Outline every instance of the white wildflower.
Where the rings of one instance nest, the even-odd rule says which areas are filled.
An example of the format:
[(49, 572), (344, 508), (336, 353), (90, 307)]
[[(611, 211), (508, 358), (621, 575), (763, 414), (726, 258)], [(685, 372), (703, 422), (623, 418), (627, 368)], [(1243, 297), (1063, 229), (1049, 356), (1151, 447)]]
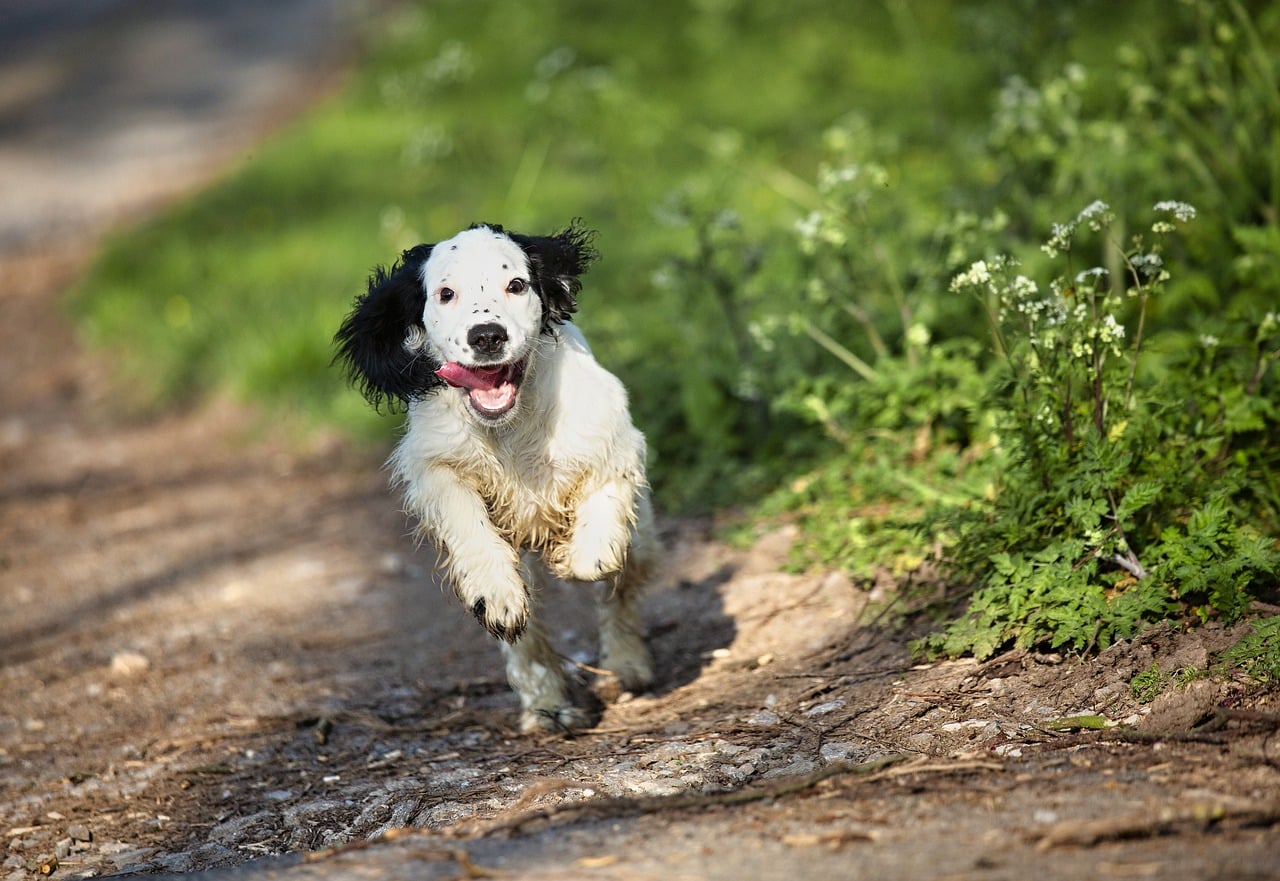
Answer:
[(990, 270), (985, 260), (979, 260), (971, 265), (968, 270), (957, 275), (951, 282), (950, 290), (954, 292), (969, 287), (986, 285), (991, 282)]
[(1083, 286), (1090, 283), (1096, 284), (1101, 282), (1109, 275), (1108, 270), (1102, 267), (1093, 267), (1093, 268), (1079, 272), (1075, 279), (1077, 285)]
[(1144, 281), (1159, 280), (1163, 277), (1163, 260), (1158, 254), (1154, 253), (1137, 254), (1130, 258), (1130, 262), (1136, 274)]
[(1155, 212), (1168, 213), (1172, 214), (1177, 221), (1182, 222), (1188, 222), (1196, 217), (1196, 209), (1191, 205), (1185, 202), (1170, 200), (1166, 200), (1157, 203), (1154, 207)]
[(1038, 287), (1034, 281), (1021, 274), (1015, 277), (1010, 285), (1010, 292), (1015, 298), (1026, 301), (1038, 293)]
[(1114, 218), (1108, 205), (1100, 200), (1095, 200), (1083, 209), (1076, 218), (1076, 224), (1087, 224), (1090, 229), (1096, 232), (1109, 225)]
[(1199, 341), (1204, 348), (1209, 349), (1213, 349), (1219, 346), (1220, 342), (1219, 338), (1211, 334), (1199, 334)]
[(1125, 329), (1123, 325), (1118, 322), (1112, 314), (1106, 314), (1102, 319), (1101, 326), (1098, 331), (1098, 336), (1102, 342), (1116, 344), (1125, 337)]
[(1061, 252), (1069, 251), (1075, 230), (1075, 224), (1063, 224), (1053, 223), (1051, 238), (1040, 248), (1050, 257), (1056, 257)]

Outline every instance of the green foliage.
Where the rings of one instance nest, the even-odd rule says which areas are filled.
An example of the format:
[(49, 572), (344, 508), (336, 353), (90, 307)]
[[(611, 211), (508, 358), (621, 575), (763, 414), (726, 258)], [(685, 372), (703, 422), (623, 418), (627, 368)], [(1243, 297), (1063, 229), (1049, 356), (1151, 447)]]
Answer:
[[(1128, 278), (1114, 285), (1101, 267), (1058, 277), (1044, 291), (1006, 258), (977, 262), (954, 280), (953, 289), (975, 295), (989, 313), (1004, 372), (988, 402), (997, 416), (999, 478), (994, 502), (942, 514), (958, 531), (952, 561), (956, 576), (977, 586), (966, 613), (922, 646), (927, 652), (990, 654), (1008, 643), (1085, 649), (1130, 636), (1145, 622), (1184, 615), (1233, 621), (1245, 611), (1251, 597), (1274, 585), (1280, 551), (1258, 531), (1259, 523), (1273, 532), (1279, 510), (1260, 473), (1274, 468), (1277, 453), (1269, 442), (1280, 428), (1280, 414), (1265, 387), (1267, 370), (1280, 354), (1275, 312), (1266, 314), (1252, 338), (1227, 348), (1218, 337), (1202, 333), (1194, 350), (1165, 354), (1158, 378), (1142, 370), (1149, 305), (1163, 297), (1170, 279), (1163, 257), (1165, 236), (1196, 215), (1189, 204), (1161, 202), (1149, 243), (1139, 235), (1120, 256)], [(1107, 205), (1095, 202), (1068, 224), (1057, 225), (1044, 250), (1069, 262), (1085, 231), (1104, 235), (1112, 219)]]
[(1141, 703), (1149, 703), (1159, 696), (1164, 688), (1164, 679), (1157, 663), (1153, 663), (1149, 668), (1135, 675), (1130, 681), (1130, 690), (1134, 698)]
[[(830, 357), (825, 368), (794, 354), (794, 341), (767, 373), (780, 383), (771, 400), (819, 425), (848, 451), (840, 468), (829, 464), (778, 494), (766, 510), (791, 510), (805, 529), (800, 560), (839, 564), (858, 574), (943, 552), (953, 578), (972, 590), (963, 614), (918, 647), (927, 654), (989, 654), (1010, 645), (1082, 649), (1104, 646), (1160, 618), (1237, 619), (1253, 598), (1274, 591), (1280, 566), (1276, 380), (1271, 368), (1280, 353), (1276, 317), (1277, 241), (1274, 195), (1265, 175), (1250, 186), (1228, 186), (1235, 163), (1270, 165), (1275, 154), (1237, 131), (1219, 146), (1212, 175), (1174, 171), (1187, 154), (1176, 127), (1224, 123), (1218, 104), (1190, 101), (1198, 117), (1163, 120), (1144, 131), (1086, 87), (1086, 73), (1075, 68), (1037, 90), (1013, 81), (1000, 99), (989, 142), (1010, 212), (939, 221), (897, 189), (885, 142), (855, 120), (828, 133), (812, 209), (794, 225), (794, 245), (776, 234), (747, 286), (771, 289), (789, 270), (807, 280), (800, 308), (755, 313), (764, 340), (807, 338)], [(1185, 97), (1217, 76), (1266, 93), (1227, 99), (1265, 129), (1275, 129), (1273, 74), (1255, 57), (1253, 74), (1237, 76), (1217, 47), (1226, 31), (1203, 27), (1207, 5), (1187, 2), (1171, 28), (1200, 35), (1208, 63), (1197, 68), (1185, 47), (1171, 57), (1166, 43), (1121, 50), (1125, 88)], [(1085, 186), (1125, 192), (1122, 211), (1094, 201), (1035, 249), (1023, 235), (1056, 203)], [(1211, 200), (1212, 218), (1151, 192), (1153, 168)], [(1255, 19), (1235, 5), (1234, 34), (1257, 45), (1278, 27), (1275, 15)], [(1141, 235), (1133, 194), (1156, 206)], [(993, 360), (965, 347), (980, 334), (989, 339)], [(967, 460), (965, 482), (935, 464)], [(1117, 149), (1137, 138), (1144, 146), (1136, 157)], [(988, 255), (958, 272), (963, 254)], [(907, 451), (927, 449), (928, 465)], [(1049, 196), (1021, 198), (1018, 187)]]
[(1224, 653), (1220, 660), (1220, 666), (1228, 670), (1237, 669), (1252, 679), (1264, 683), (1280, 682), (1280, 616), (1272, 616), (1253, 621), (1251, 632)]

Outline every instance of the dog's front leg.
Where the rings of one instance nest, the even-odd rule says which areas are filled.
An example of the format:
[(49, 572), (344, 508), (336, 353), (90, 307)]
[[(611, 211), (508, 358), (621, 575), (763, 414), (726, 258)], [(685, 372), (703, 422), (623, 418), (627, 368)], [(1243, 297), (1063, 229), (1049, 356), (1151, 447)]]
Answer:
[(449, 468), (431, 468), (417, 480), (407, 484), (406, 503), (411, 511), (419, 516), (423, 530), (439, 544), (446, 557), (446, 568), (455, 593), (492, 635), (511, 643), (516, 642), (526, 628), (530, 614), (530, 600), (527, 587), (521, 576), (519, 555), (494, 527), (482, 498), (478, 493), (458, 480)]
[[(592, 718), (587, 711), (574, 703), (564, 674), (563, 661), (548, 639), (535, 603), (527, 629), (518, 641), (502, 644), (508, 679), (521, 701), (521, 731), (527, 733), (542, 730), (562, 733), (591, 726)], [(526, 554), (523, 561), (524, 576), (535, 598), (547, 589), (546, 572), (541, 561), (533, 554)]]
[(658, 547), (647, 488), (630, 481), (619, 479), (605, 484), (601, 489), (584, 497), (576, 512), (573, 531), (563, 551), (562, 576), (580, 581), (606, 581), (605, 590), (599, 605), (601, 667), (615, 675), (617, 688), (623, 691), (641, 691), (653, 683), (653, 662), (643, 640), (639, 598), (656, 562)]
[(601, 580), (622, 570), (633, 536), (639, 493), (636, 483), (617, 477), (583, 497), (574, 512), (573, 526), (568, 539), (557, 558), (556, 574), (567, 579), (588, 582)]

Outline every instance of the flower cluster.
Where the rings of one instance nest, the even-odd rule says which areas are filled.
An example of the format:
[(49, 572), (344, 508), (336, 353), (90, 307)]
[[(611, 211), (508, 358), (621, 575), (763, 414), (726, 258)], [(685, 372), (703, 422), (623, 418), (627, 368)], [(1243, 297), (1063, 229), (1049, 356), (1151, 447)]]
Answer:
[(1114, 215), (1108, 204), (1100, 200), (1095, 200), (1079, 212), (1074, 220), (1066, 224), (1053, 223), (1051, 237), (1041, 248), (1049, 257), (1056, 257), (1061, 253), (1070, 253), (1077, 230), (1083, 226), (1094, 232), (1099, 232), (1108, 227), (1114, 220)]

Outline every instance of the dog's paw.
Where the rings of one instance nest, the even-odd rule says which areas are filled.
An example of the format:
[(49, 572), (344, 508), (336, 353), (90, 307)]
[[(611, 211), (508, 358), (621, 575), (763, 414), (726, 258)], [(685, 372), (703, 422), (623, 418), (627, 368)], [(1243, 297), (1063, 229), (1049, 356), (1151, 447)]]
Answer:
[(609, 673), (611, 682), (605, 686), (605, 693), (642, 692), (647, 690), (653, 685), (655, 678), (651, 656), (641, 643), (624, 652), (617, 651), (601, 659), (601, 667)]
[(528, 592), (522, 586), (519, 591), (493, 596), (481, 597), (470, 602), (469, 607), (471, 612), (490, 634), (497, 638), (513, 644), (522, 636), (528, 624), (530, 613)]
[(567, 579), (585, 582), (592, 582), (602, 580), (620, 571), (625, 557), (625, 546), (615, 541), (607, 530), (581, 526), (565, 547), (558, 574)]
[(590, 728), (594, 723), (592, 716), (585, 710), (576, 706), (566, 705), (557, 707), (525, 709), (520, 716), (520, 729), (522, 734), (531, 734), (543, 732), (566, 734)]

